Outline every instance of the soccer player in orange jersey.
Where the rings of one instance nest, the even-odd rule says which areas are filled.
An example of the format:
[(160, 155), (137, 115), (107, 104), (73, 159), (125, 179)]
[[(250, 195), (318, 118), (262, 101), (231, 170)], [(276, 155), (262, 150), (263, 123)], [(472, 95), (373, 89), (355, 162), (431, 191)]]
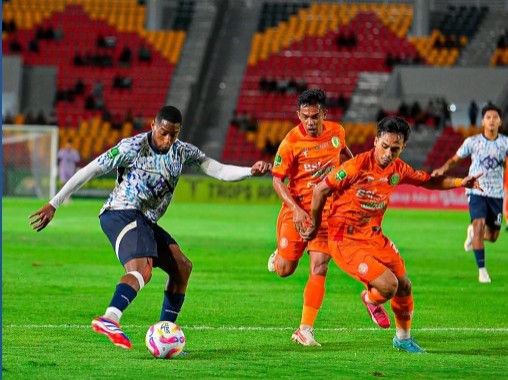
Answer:
[(349, 275), (365, 284), (367, 290), (362, 292), (361, 298), (374, 322), (383, 328), (388, 328), (390, 324), (389, 316), (383, 307), (384, 303), (391, 299), (391, 307), (395, 316), (396, 334), (393, 340), (393, 346), (399, 350), (414, 353), (425, 353), (411, 337), (410, 330), (413, 311), (413, 299), (410, 279), (409, 281), (404, 263), (395, 245), (382, 232), (381, 223), (391, 195), (398, 184), (409, 184), (430, 189), (449, 189), (457, 187), (479, 188), (478, 178), (481, 174), (460, 179), (446, 176), (431, 177), (428, 173), (415, 170), (399, 158), (410, 135), (410, 127), (403, 119), (396, 117), (386, 117), (379, 122), (373, 149), (359, 155), (336, 168), (321, 182), (314, 188), (311, 209), (312, 221), (306, 231), (302, 230), (302, 236), (309, 241), (317, 235), (321, 224), (323, 210), (328, 196), (334, 194), (332, 205), (327, 219), (328, 227), (329, 249), (336, 264)]
[[(326, 116), (326, 93), (318, 88), (304, 91), (299, 97), (297, 115), (301, 123), (289, 132), (279, 146), (272, 171), (274, 188), (283, 202), (277, 221), (277, 249), (269, 258), (268, 269), (282, 277), (290, 276), (296, 269), (306, 248), (310, 258), (310, 275), (304, 291), (304, 302), (300, 327), (292, 334), (292, 341), (307, 346), (319, 346), (320, 344), (314, 339), (313, 326), (325, 294), (325, 278), (331, 257), (328, 248), (326, 221), (312, 241), (304, 241), (298, 231), (306, 227), (310, 220), (309, 214), (313, 188), (335, 167), (339, 165), (342, 151), (349, 158), (353, 156), (346, 146), (344, 130), (342, 126), (334, 122), (324, 120)], [(286, 186), (285, 179), (289, 180)]]

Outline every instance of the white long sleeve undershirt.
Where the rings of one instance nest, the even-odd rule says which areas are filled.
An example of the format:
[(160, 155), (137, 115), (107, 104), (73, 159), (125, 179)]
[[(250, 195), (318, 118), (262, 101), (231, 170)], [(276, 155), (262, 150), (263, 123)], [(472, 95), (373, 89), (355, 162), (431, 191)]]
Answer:
[(87, 165), (76, 172), (55, 196), (51, 199), (49, 203), (56, 209), (69, 197), (78, 190), (86, 183), (93, 178), (104, 174), (101, 168), (95, 159)]
[(243, 167), (231, 165), (225, 165), (215, 160), (210, 158), (206, 158), (200, 166), (204, 173), (209, 176), (217, 179), (223, 181), (239, 181), (248, 178), (252, 177), (251, 167)]

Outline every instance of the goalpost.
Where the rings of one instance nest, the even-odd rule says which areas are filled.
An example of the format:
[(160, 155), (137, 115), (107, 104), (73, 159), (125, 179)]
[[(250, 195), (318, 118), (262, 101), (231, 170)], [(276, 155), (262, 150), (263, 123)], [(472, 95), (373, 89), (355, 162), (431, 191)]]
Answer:
[(58, 130), (57, 126), (19, 125), (2, 125), (2, 150), (3, 168), (2, 172), (3, 196), (34, 196), (49, 199), (56, 195), (57, 179)]

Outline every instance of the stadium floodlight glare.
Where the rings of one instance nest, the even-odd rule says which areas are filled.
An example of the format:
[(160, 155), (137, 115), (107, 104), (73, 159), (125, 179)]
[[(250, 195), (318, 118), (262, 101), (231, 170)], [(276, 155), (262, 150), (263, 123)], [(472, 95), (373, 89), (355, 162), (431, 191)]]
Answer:
[(3, 168), (2, 172), (3, 196), (34, 196), (47, 199), (51, 198), (56, 194), (57, 174), (58, 126), (22, 125), (2, 125), (2, 152)]

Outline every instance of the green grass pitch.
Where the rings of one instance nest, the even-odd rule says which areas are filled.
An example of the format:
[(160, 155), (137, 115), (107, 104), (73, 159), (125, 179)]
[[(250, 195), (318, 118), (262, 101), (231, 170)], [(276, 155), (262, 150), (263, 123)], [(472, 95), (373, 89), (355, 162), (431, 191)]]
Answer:
[(117, 349), (103, 336), (94, 333), (90, 327), (91, 318), (102, 314), (123, 271), (100, 227), (97, 215), (103, 201), (74, 199), (70, 205), (61, 207), (52, 223), (41, 233), (29, 229), (28, 215), (44, 203), (40, 200), (3, 198), (2, 339), (2, 378), (7, 379), (136, 379), (261, 378), (450, 379), (499, 379), (508, 377), (508, 234), (503, 230), (497, 244), (487, 244), (487, 264), (493, 283), (479, 284), (473, 254), (464, 252), (462, 246), (468, 219), (467, 212), (389, 210), (384, 221), (384, 231), (395, 242), (404, 258), (413, 284), (415, 303), (413, 335), (428, 352), (424, 355), (412, 355), (395, 351), (391, 344), (395, 329), (381, 330), (372, 323), (359, 299), (362, 285), (346, 275), (331, 262), (325, 300), (315, 326), (315, 334), (322, 347), (301, 347), (289, 340), (300, 319), (303, 289), (308, 273), (308, 257), (303, 258), (297, 271), (292, 277), (281, 279), (267, 271), (266, 262), (275, 245), (274, 227), (278, 210), (277, 205), (172, 204), (161, 223), (177, 240), (194, 265), (186, 300), (178, 321), (186, 334), (188, 355), (169, 360), (156, 360), (145, 349), (144, 337), (148, 327), (158, 319), (165, 277), (157, 268), (152, 279), (123, 315), (122, 326), (134, 345), (132, 350)]

